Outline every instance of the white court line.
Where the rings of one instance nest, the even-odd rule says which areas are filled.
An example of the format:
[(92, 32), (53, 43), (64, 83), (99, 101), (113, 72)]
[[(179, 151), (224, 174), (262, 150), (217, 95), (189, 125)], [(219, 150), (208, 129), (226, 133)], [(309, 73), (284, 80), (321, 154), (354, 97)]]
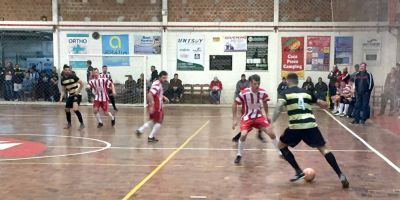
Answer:
[(0, 159), (0, 162), (5, 161), (11, 161), (24, 160), (37, 159), (48, 158), (65, 157), (72, 156), (89, 154), (99, 152), (107, 149), (111, 147), (111, 143), (101, 140), (92, 138), (73, 136), (68, 136), (52, 135), (32, 134), (0, 134), (0, 136), (26, 136), (45, 137), (51, 137), (70, 138), (74, 139), (87, 140), (94, 141), (105, 144), (105, 146), (97, 147), (93, 150), (88, 151), (84, 152), (74, 153), (60, 154), (56, 155), (40, 156), (27, 157), (19, 158), (10, 158)]
[(131, 164), (127, 164), (109, 163), (65, 163), (53, 162), (55, 163), (49, 162), (45, 162), (41, 163), (37, 162), (0, 162), (0, 165), (70, 165), (89, 166), (109, 166), (128, 167), (155, 167), (159, 165), (149, 165)]
[(337, 122), (350, 133), (356, 138), (360, 141), (373, 152), (379, 156), (381, 158), (390, 166), (395, 169), (399, 174), (400, 172), (400, 168), (397, 166), (390, 160), (374, 148), (370, 145), (363, 139), (359, 136), (353, 131), (337, 119), (330, 113), (326, 110), (324, 110), (325, 112), (326, 113)]
[[(173, 150), (177, 148), (175, 147), (156, 148), (150, 147), (124, 147), (112, 146), (109, 149), (133, 150)], [(234, 148), (182, 148), (182, 150), (190, 150), (209, 151), (235, 151), (238, 149)], [(67, 148), (86, 149), (97, 149), (100, 147), (82, 146), (47, 146), (50, 148)], [(263, 148), (249, 148), (243, 150), (248, 151), (271, 151), (275, 152), (277, 150), (272, 148), (271, 149)], [(373, 151), (367, 150), (332, 150), (330, 151), (339, 152), (371, 152)], [(302, 152), (319, 152), (318, 150), (308, 149), (303, 149), (305, 150), (299, 149), (293, 149), (293, 151)]]

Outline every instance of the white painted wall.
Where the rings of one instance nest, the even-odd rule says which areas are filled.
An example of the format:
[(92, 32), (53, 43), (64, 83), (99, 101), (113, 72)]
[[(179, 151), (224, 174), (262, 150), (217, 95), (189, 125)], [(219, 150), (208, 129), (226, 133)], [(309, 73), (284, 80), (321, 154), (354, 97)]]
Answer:
[[(243, 31), (217, 31), (196, 31), (201, 34), (204, 34), (206, 43), (205, 50), (205, 71), (176, 71), (176, 62), (177, 54), (176, 43), (178, 33), (184, 33), (177, 31), (170, 31), (166, 32), (166, 40), (163, 51), (167, 53), (164, 58), (165, 63), (160, 67), (163, 59), (161, 55), (153, 55), (148, 57), (147, 71), (150, 65), (154, 65), (159, 69), (166, 70), (171, 76), (175, 73), (178, 73), (183, 83), (192, 84), (202, 84), (209, 83), (215, 75), (222, 81), (224, 89), (222, 93), (221, 103), (232, 103), (236, 82), (240, 79), (240, 75), (244, 73), (248, 76), (255, 73), (259, 74), (262, 80), (261, 87), (265, 88), (270, 95), (272, 102), (276, 102), (276, 88), (280, 81), (281, 51), (281, 37), (292, 36), (331, 36), (331, 50), (330, 67), (334, 62), (334, 36), (353, 36), (353, 64), (362, 62), (362, 43), (367, 39), (373, 37), (378, 37), (382, 40), (381, 63), (377, 66), (368, 66), (368, 70), (374, 74), (376, 85), (382, 85), (387, 74), (395, 64), (397, 59), (397, 38), (388, 32), (377, 33), (376, 31), (362, 32), (344, 32), (322, 31), (288, 31), (275, 33), (266, 31), (264, 32), (259, 31), (255, 32)], [(222, 40), (224, 36), (262, 36), (265, 35), (269, 36), (269, 58), (268, 56), (269, 67), (269, 71), (245, 71), (246, 56), (246, 52), (224, 52)], [(127, 67), (113, 67), (110, 70), (115, 79), (123, 81), (126, 80), (125, 75), (130, 74), (136, 79), (145, 69), (139, 58), (131, 58), (131, 66)], [(209, 55), (233, 55), (233, 64), (232, 71), (209, 71)], [(92, 31), (60, 31), (60, 58), (61, 64), (68, 63), (67, 33), (92, 33)], [(99, 34), (121, 34), (128, 33), (130, 37), (130, 53), (133, 54), (133, 44), (134, 40), (133, 36), (135, 33), (146, 34), (161, 34), (160, 32), (154, 31), (135, 31), (131, 32), (123, 31), (116, 31), (110, 32), (104, 31)], [(328, 81), (327, 76), (329, 72), (321, 72), (305, 71), (305, 76), (311, 76), (316, 83), (318, 77), (322, 77), (324, 81)], [(99, 41), (89, 41), (95, 43), (91, 47), (96, 54), (101, 54), (101, 40)], [(92, 60), (95, 67), (101, 66), (101, 57), (96, 58), (92, 57)], [(85, 78), (86, 74), (86, 70), (76, 70), (80, 77)], [(213, 37), (220, 37), (220, 42), (213, 42)], [(353, 72), (353, 67), (349, 67), (350, 72)], [(305, 38), (305, 44), (307, 43)]]

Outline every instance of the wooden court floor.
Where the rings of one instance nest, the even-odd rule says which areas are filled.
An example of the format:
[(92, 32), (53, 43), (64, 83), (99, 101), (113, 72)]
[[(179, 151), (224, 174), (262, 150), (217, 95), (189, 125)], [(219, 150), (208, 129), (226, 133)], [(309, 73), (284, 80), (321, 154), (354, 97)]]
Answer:
[[(232, 200), (301, 199), (400, 199), (400, 135), (390, 130), (370, 122), (365, 127), (349, 125), (346, 119), (335, 119), (324, 110), (315, 110), (317, 120), (325, 138), (350, 182), (350, 189), (343, 190), (337, 177), (320, 153), (301, 144), (293, 152), (302, 168), (310, 167), (316, 169), (317, 175), (313, 184), (300, 181), (292, 184), (288, 181), (294, 173), (286, 161), (279, 158), (271, 143), (263, 144), (256, 139), (254, 134), (249, 136), (246, 143), (241, 165), (235, 165), (233, 161), (236, 153), (234, 144), (230, 141), (235, 132), (231, 130), (231, 112), (229, 108), (205, 107), (167, 107), (165, 121), (158, 135), (160, 142), (153, 144), (147, 143), (146, 134), (141, 138), (137, 138), (133, 131), (145, 121), (143, 108), (118, 108), (116, 127), (112, 128), (107, 118), (103, 118), (105, 127), (98, 129), (90, 106), (81, 107), (86, 127), (83, 131), (79, 131), (76, 116), (72, 114), (73, 126), (72, 130), (62, 130), (65, 123), (65, 115), (62, 106), (0, 105), (0, 199), (12, 200), (17, 199), (103, 199), (107, 200), (122, 199), (167, 200), (194, 199)], [(280, 135), (287, 125), (287, 117), (283, 114), (274, 129)]]

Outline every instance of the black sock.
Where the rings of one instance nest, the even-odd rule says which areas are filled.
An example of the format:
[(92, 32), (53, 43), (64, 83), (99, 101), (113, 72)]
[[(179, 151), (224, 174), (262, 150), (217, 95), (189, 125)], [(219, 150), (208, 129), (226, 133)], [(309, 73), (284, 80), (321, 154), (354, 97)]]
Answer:
[(239, 140), (241, 136), (241, 132), (238, 133), (238, 134), (234, 136), (233, 140)]
[(66, 117), (68, 124), (71, 124), (71, 112), (66, 112)]
[(82, 116), (79, 110), (75, 111), (74, 111), (76, 115), (77, 116), (80, 123), (83, 124), (83, 121)]
[(295, 169), (296, 173), (301, 173), (302, 171), (295, 159), (294, 155), (292, 153), (288, 148), (289, 147), (286, 147), (280, 150), (282, 154), (286, 161), (287, 160), (291, 166)]
[(341, 171), (338, 165), (334, 156), (331, 152), (328, 153), (323, 156), (325, 157), (327, 161), (331, 166), (337, 174), (339, 176), (340, 176), (342, 172)]

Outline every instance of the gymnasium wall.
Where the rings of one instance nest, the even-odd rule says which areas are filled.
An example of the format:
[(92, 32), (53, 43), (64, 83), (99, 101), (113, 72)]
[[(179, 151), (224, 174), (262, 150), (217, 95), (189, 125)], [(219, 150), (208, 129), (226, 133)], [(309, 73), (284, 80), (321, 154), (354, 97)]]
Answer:
[[(302, 36), (306, 38), (309, 36), (331, 36), (330, 55), (330, 67), (334, 62), (334, 36), (353, 36), (353, 63), (361, 63), (363, 54), (362, 47), (362, 43), (369, 39), (375, 38), (381, 40), (383, 48), (381, 50), (381, 60), (379, 65), (372, 65), (368, 66), (368, 70), (372, 72), (375, 77), (376, 85), (383, 85), (386, 75), (395, 64), (397, 57), (396, 51), (397, 47), (397, 39), (390, 32), (383, 32), (377, 33), (376, 31), (366, 32), (319, 32), (313, 31), (303, 32), (295, 32), (291, 31), (275, 33), (274, 32), (222, 31), (199, 31), (191, 33), (203, 34), (205, 38), (204, 71), (177, 71), (177, 35), (183, 33), (190, 33), (179, 31), (168, 31), (166, 34), (167, 45), (163, 47), (167, 53), (166, 55), (149, 55), (146, 67), (143, 58), (134, 56), (130, 58), (131, 66), (127, 67), (111, 67), (110, 70), (116, 81), (122, 83), (126, 80), (125, 75), (132, 75), (136, 80), (146, 69), (147, 79), (150, 75), (149, 66), (155, 65), (160, 72), (161, 69), (168, 71), (171, 76), (175, 73), (178, 73), (183, 83), (192, 84), (202, 84), (209, 83), (215, 75), (222, 81), (224, 88), (221, 103), (228, 103), (232, 102), (236, 82), (240, 79), (240, 75), (244, 73), (248, 76), (255, 73), (259, 74), (262, 79), (262, 85), (269, 93), (273, 102), (277, 99), (276, 89), (281, 79), (280, 75), (281, 69), (281, 47), (280, 38), (290, 36)], [(269, 68), (268, 71), (246, 71), (246, 52), (224, 52), (224, 45), (222, 39), (226, 36), (265, 36), (266, 34), (269, 38), (268, 63)], [(233, 62), (232, 71), (210, 71), (209, 64), (209, 55), (232, 55)], [(62, 31), (60, 34), (60, 64), (69, 64), (67, 33), (86, 33), (91, 34), (91, 31)], [(101, 40), (96, 42), (93, 38), (89, 37), (88, 55), (95, 54), (98, 56), (84, 56), (92, 59), (94, 67), (101, 67), (102, 63), (102, 59), (97, 55), (101, 54)], [(134, 34), (149, 35), (161, 35), (161, 33), (156, 31), (134, 31), (130, 32), (118, 31), (105, 31), (100, 33), (101, 35), (114, 34), (129, 34), (129, 53), (135, 56), (133, 46)], [(329, 72), (305, 71), (305, 77), (311, 76), (315, 83), (320, 76), (327, 82), (327, 76)], [(76, 69), (75, 70), (83, 79), (86, 75), (86, 69)], [(167, 60), (166, 64), (162, 65), (162, 56), (166, 56)], [(212, 41), (214, 37), (222, 38), (219, 42)], [(349, 65), (349, 71), (354, 72), (353, 67)], [(304, 61), (306, 55), (304, 51)]]

